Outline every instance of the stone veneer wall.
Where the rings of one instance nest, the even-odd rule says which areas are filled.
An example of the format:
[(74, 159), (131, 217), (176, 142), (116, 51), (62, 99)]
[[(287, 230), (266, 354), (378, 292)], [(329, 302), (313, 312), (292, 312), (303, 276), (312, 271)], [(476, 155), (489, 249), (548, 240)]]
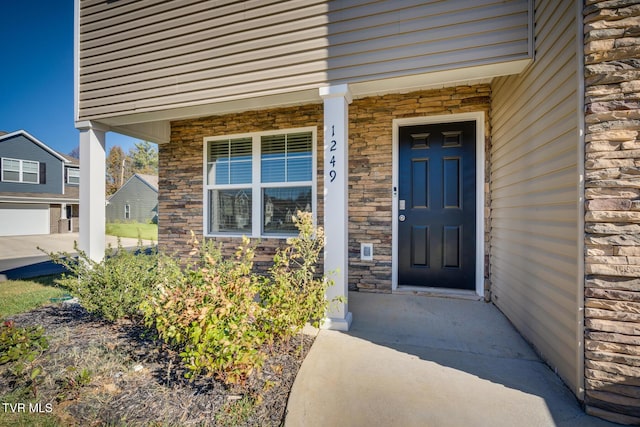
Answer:
[[(254, 111), (171, 122), (171, 140), (169, 144), (159, 146), (159, 215), (158, 219), (159, 229), (158, 237), (160, 249), (184, 258), (188, 258), (189, 248), (186, 244), (191, 230), (201, 240), (203, 233), (203, 146), (205, 137), (304, 127), (317, 127), (318, 183), (318, 221), (322, 226), (323, 208), (322, 198), (323, 190), (322, 172), (323, 166), (323, 108), (321, 103), (303, 106)], [(271, 261), (277, 247), (284, 243), (284, 239), (261, 239), (256, 252), (255, 264), (258, 269), (264, 269)], [(226, 255), (233, 255), (241, 239), (229, 237), (218, 237), (213, 240), (222, 242)]]
[[(392, 119), (480, 111), (487, 113), (486, 128), (486, 145), (489, 150), (489, 131), (490, 85), (462, 86), (402, 94), (396, 94), (355, 99), (349, 107), (349, 174), (349, 234), (350, 288), (376, 292), (391, 292), (392, 168)], [(203, 235), (203, 214), (203, 141), (205, 137), (299, 127), (316, 126), (318, 130), (318, 221), (322, 226), (323, 210), (323, 130), (323, 104), (314, 104), (304, 106), (255, 111), (171, 122), (171, 143), (159, 146), (159, 246), (164, 250), (186, 258), (188, 251), (187, 242), (191, 229), (198, 237)], [(277, 246), (284, 242), (280, 239), (262, 239), (256, 258), (258, 269), (267, 266)], [(374, 262), (361, 262), (359, 256), (361, 242), (374, 243)], [(214, 238), (224, 243), (229, 254), (234, 252), (239, 238)]]
[(585, 263), (585, 403), (587, 413), (627, 424), (640, 424), (640, 135), (640, 1), (611, 0), (607, 1), (587, 0), (584, 7), (585, 61), (585, 102), (586, 106), (585, 127), (585, 242), (586, 246)]
[[(349, 107), (350, 129), (349, 166), (350, 170), (349, 189), (349, 263), (350, 269), (349, 280), (350, 288), (373, 292), (391, 292), (392, 282), (392, 125), (393, 119), (482, 111), (486, 113), (485, 129), (486, 151), (490, 146), (489, 110), (491, 90), (489, 85), (474, 85), (453, 87), (402, 94), (395, 94), (355, 99)], [(373, 243), (374, 261), (360, 261), (360, 242)], [(488, 214), (484, 212), (485, 218), (487, 237), (489, 232)], [(490, 174), (487, 163), (486, 178)], [(490, 246), (485, 241), (485, 248)]]

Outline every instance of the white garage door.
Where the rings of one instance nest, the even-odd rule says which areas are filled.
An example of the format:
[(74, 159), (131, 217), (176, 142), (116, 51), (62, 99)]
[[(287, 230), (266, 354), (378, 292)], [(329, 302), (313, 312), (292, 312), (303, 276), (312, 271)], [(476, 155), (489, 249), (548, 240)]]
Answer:
[(6, 204), (0, 204), (0, 236), (21, 235), (49, 234), (49, 209), (47, 205), (27, 204)]

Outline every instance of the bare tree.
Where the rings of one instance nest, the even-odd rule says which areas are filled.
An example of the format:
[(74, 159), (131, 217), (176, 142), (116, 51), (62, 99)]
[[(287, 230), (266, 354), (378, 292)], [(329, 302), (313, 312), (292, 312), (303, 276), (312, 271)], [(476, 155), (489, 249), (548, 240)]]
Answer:
[(124, 180), (129, 178), (132, 175), (126, 170), (127, 166), (127, 157), (120, 146), (114, 145), (110, 150), (106, 160), (106, 194), (110, 195), (116, 192), (124, 182)]
[(79, 145), (72, 150), (68, 153), (69, 156), (74, 158), (79, 159), (80, 155), (80, 149)]

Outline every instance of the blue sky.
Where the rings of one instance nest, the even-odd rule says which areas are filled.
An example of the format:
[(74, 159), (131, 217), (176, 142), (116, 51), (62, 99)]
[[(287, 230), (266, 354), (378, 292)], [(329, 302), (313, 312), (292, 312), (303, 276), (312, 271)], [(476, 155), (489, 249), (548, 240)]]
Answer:
[[(0, 14), (3, 18), (0, 27), (0, 55), (2, 59), (0, 67), (0, 130), (10, 132), (23, 129), (55, 150), (67, 154), (79, 144), (79, 133), (74, 127), (73, 82), (73, 32), (74, 0), (3, 0), (0, 4)], [(107, 149), (114, 145), (120, 145), (126, 152), (137, 140), (109, 132), (107, 136)]]

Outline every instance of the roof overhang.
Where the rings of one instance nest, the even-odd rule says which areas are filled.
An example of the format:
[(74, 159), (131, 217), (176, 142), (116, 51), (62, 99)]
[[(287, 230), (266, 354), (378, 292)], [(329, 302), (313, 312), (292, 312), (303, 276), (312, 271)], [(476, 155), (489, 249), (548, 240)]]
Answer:
[[(235, 113), (239, 112), (309, 104), (322, 102), (319, 92), (320, 85), (309, 89), (257, 96), (245, 95), (241, 97), (219, 99), (213, 102), (190, 106), (127, 114), (91, 120), (114, 132), (160, 144), (170, 142), (170, 121)], [(527, 58), (504, 62), (397, 77), (349, 83), (350, 91), (354, 99), (392, 93), (406, 93), (412, 91), (434, 89), (455, 86), (488, 83), (496, 77), (520, 73), (532, 62), (531, 58)], [(75, 127), (82, 127), (82, 122), (78, 122)]]

